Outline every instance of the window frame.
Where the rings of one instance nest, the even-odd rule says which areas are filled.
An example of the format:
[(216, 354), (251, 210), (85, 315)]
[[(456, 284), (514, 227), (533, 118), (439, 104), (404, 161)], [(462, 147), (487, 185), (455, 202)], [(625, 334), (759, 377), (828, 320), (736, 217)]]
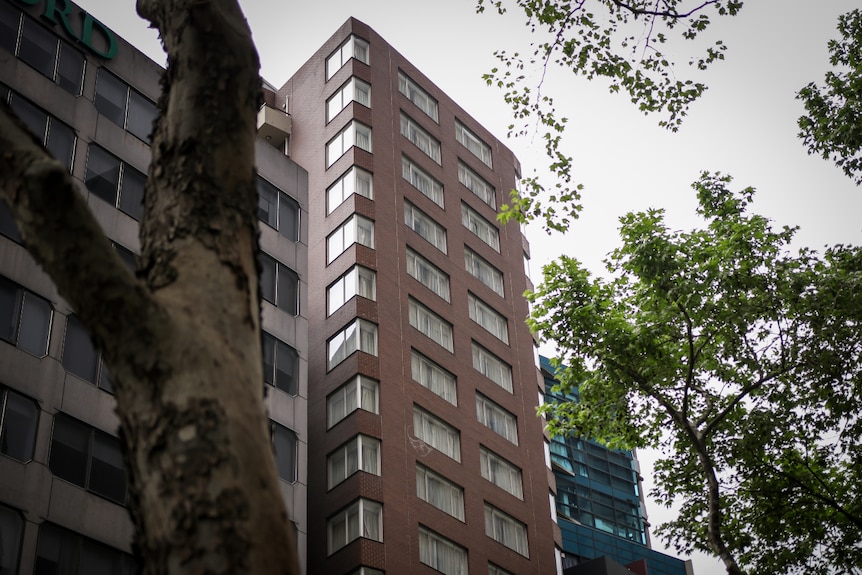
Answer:
[[(158, 105), (118, 76), (104, 67), (98, 67), (93, 103), (99, 114), (111, 121), (146, 144), (151, 145), (151, 135), (153, 128), (153, 123), (158, 115)], [(115, 82), (113, 87), (125, 92), (122, 104), (112, 101), (106, 92), (100, 92), (100, 87), (106, 78), (103, 74), (107, 74), (111, 78), (110, 82)], [(116, 115), (111, 113), (101, 102), (105, 102), (109, 105), (116, 107), (122, 117), (122, 121), (118, 121)], [(136, 114), (135, 110), (142, 111), (145, 116), (133, 119), (131, 115)], [(147, 122), (149, 126), (149, 130), (137, 124)]]
[(490, 169), (493, 169), (493, 162), (492, 149), (490, 145), (468, 128), (460, 121), (456, 118), (455, 123), (455, 130), (456, 140), (460, 143), (472, 154)]
[(472, 361), (474, 369), (501, 388), (513, 394), (513, 384), (512, 369), (510, 365), (482, 346), (475, 341), (472, 341)]
[(523, 473), (520, 468), (494, 452), (483, 445), (480, 445), (480, 474), (483, 478), (509, 494), (523, 501)]
[(370, 65), (370, 43), (367, 41), (351, 33), (326, 59), (325, 64), (326, 81), (330, 80), (335, 74), (339, 70), (351, 59), (355, 59), (367, 65)]
[(454, 353), (454, 330), (452, 324), (447, 321), (429, 308), (411, 296), (408, 300), (408, 319), (409, 325), (450, 353)]
[[(331, 556), (357, 539), (364, 538), (373, 541), (383, 542), (383, 505), (379, 502), (364, 498), (359, 498), (352, 503), (338, 511), (327, 519), (327, 556)], [(334, 525), (333, 521), (339, 518), (343, 520), (339, 522), (344, 524), (344, 538), (340, 541), (335, 541)], [(375, 519), (378, 538), (366, 534), (366, 528), (364, 524), (367, 518)], [(355, 520), (355, 534), (351, 533), (351, 522)]]
[[(374, 414), (379, 414), (379, 382), (362, 374), (357, 374), (328, 395), (326, 399), (327, 431), (356, 411), (361, 410)], [(373, 396), (372, 405), (366, 404), (366, 389), (368, 394)]]
[[(329, 453), (326, 458), (327, 480), (327, 491), (332, 489), (360, 471), (377, 476), (381, 476), (381, 439), (359, 433)], [(340, 462), (343, 468), (336, 475), (333, 465)], [(372, 456), (366, 457), (366, 450), (373, 454), (373, 461), (369, 461)]]
[[(335, 209), (346, 201), (351, 195), (356, 194), (373, 200), (373, 174), (366, 170), (357, 166), (353, 165), (328, 187), (326, 193), (326, 215), (330, 215)], [(365, 185), (359, 185), (360, 181), (367, 182), (367, 193)], [(348, 186), (348, 181), (352, 180)]]
[(411, 347), (411, 376), (414, 381), (451, 404), (457, 406), (457, 380), (456, 376)]
[[(299, 242), (301, 219), (301, 209), (298, 201), (266, 179), (259, 175), (256, 179), (258, 198), (258, 219), (267, 226), (279, 231), (280, 235), (293, 242)], [(262, 205), (265, 200), (271, 208), (262, 210)], [(271, 194), (272, 200), (264, 196), (268, 193)], [(263, 218), (263, 214), (267, 214), (267, 218)], [(289, 219), (291, 222), (284, 221)]]
[(406, 271), (408, 275), (416, 280), (436, 295), (448, 303), (450, 302), (450, 278), (448, 274), (408, 246), (406, 250)]
[[(376, 272), (369, 268), (357, 264), (352, 266), (326, 288), (326, 308), (328, 317), (356, 296), (362, 297), (371, 301), (376, 301)], [(333, 296), (338, 296), (338, 299), (333, 300)]]
[[(101, 353), (96, 347), (85, 325), (73, 313), (66, 317), (66, 325), (64, 333), (61, 362), (66, 372), (92, 384), (106, 392), (113, 394), (113, 384), (110, 372)], [(72, 344), (72, 353), (79, 351), (87, 352), (87, 348), (92, 350), (93, 357), (92, 376), (72, 369), (70, 365), (74, 360), (67, 357), (70, 333), (73, 335)], [(87, 339), (78, 340), (79, 336)]]
[(468, 292), (468, 315), (472, 321), (476, 323), (492, 335), (507, 345), (509, 344), (508, 327), (508, 319), (471, 292)]
[(518, 426), (517, 417), (513, 414), (483, 394), (476, 392), (476, 416), (478, 421), (493, 432), (517, 446), (519, 445)]
[(494, 186), (489, 183), (459, 158), (458, 163), (458, 179), (461, 184), (487, 205), (496, 211), (496, 190)]
[[(33, 460), (41, 411), (37, 401), (11, 388), (0, 385), (0, 454), (25, 464)], [(29, 403), (30, 413), (26, 413), (21, 408)], [(12, 404), (14, 399), (19, 404), (16, 409)], [(11, 435), (10, 439), (10, 425), (14, 426)]]
[(405, 225), (430, 244), (444, 254), (447, 254), (447, 233), (445, 228), (423, 211), (410, 202), (406, 200), (404, 201), (405, 221)]
[[(15, 28), (10, 45), (12, 55), (44, 76), (70, 94), (77, 97), (82, 94), (84, 76), (86, 69), (86, 56), (71, 43), (55, 34), (52, 30), (42, 25), (38, 19), (10, 6), (12, 12), (18, 12), (17, 24), (12, 24)], [(25, 40), (40, 48), (47, 59), (42, 65), (32, 60), (30, 55), (21, 56), (22, 48), (25, 48)], [(78, 79), (73, 79), (62, 71), (70, 62), (69, 57), (70, 53), (76, 65)], [(35, 35), (43, 35), (41, 39), (37, 39), (33, 37), (25, 38), (25, 34), (28, 30), (28, 21), (35, 27), (31, 30), (38, 30)], [(40, 45), (40, 40), (47, 40), (48, 44)]]
[(500, 234), (499, 229), (466, 203), (462, 202), (462, 222), (463, 226), (479, 239), (500, 254)]
[(439, 165), (442, 165), (442, 151), (441, 142), (433, 136), (418, 123), (402, 111), (400, 115), (400, 131), (401, 135), (413, 144), (420, 151)]
[[(0, 274), (0, 286), (9, 297), (6, 301), (10, 306), (8, 319), (11, 320), (6, 333), (0, 332), (0, 341), (4, 341), (30, 354), (40, 358), (47, 357), (50, 343), (55, 310), (51, 302), (5, 277)], [(39, 324), (30, 323), (34, 314)], [(46, 316), (47, 320), (43, 324), (41, 316)]]
[[(413, 436), (435, 450), (457, 462), (461, 463), (461, 454), (460, 431), (427, 410), (414, 403), (413, 416)], [(439, 440), (445, 439), (445, 444)]]
[[(275, 258), (261, 250), (257, 255), (261, 266), (260, 283), (260, 291), (262, 299), (272, 304), (284, 312), (295, 317), (300, 315), (300, 282), (298, 273)], [(271, 282), (265, 280), (271, 275)], [(271, 269), (271, 274), (267, 271)]]
[[(327, 265), (333, 262), (350, 247), (355, 244), (362, 245), (370, 249), (375, 249), (375, 221), (356, 213), (353, 213), (347, 218), (326, 237)], [(333, 241), (338, 238), (338, 244), (333, 247)]]
[(408, 182), (411, 186), (440, 207), (444, 208), (444, 185), (407, 156), (402, 154), (402, 178)]
[(465, 245), (464, 249), (465, 269), (471, 275), (500, 296), (505, 298), (505, 284), (504, 273), (497, 268), (469, 247)]
[[(421, 500), (461, 522), (465, 522), (465, 511), (464, 488), (440, 474), (416, 461), (416, 487), (417, 497)], [(434, 484), (441, 486), (443, 492), (432, 494)], [(445, 499), (452, 505), (447, 505)]]
[[(327, 353), (327, 371), (330, 371), (357, 351), (365, 353), (376, 357), (378, 353), (378, 326), (371, 322), (360, 318), (356, 318), (326, 341)], [(343, 338), (343, 355), (339, 353), (340, 347), (334, 350), (330, 347), (337, 338)], [(366, 349), (364, 341), (368, 337), (373, 337), (373, 349)]]
[[(262, 329), (261, 338), (264, 383), (295, 397), (299, 394), (300, 364), (299, 352), (292, 346)], [(284, 359), (284, 353), (290, 357), (289, 364), (291, 368), (290, 372), (280, 369)], [(278, 376), (281, 372), (289, 375), (289, 381), (283, 384), (283, 379)], [(271, 349), (272, 364), (267, 365), (267, 349)]]
[[(465, 575), (468, 571), (468, 549), (420, 524), (419, 529), (419, 562), (446, 575)], [(441, 547), (446, 550), (441, 554)]]
[(484, 506), (485, 514), (485, 532), (488, 537), (523, 556), (529, 559), (529, 546), (528, 529), (526, 524), (490, 504), (485, 502)]
[[(7, 103), (21, 120), (25, 123), (30, 131), (39, 141), (41, 146), (54, 158), (65, 166), (71, 175), (77, 150), (78, 139), (76, 130), (39, 106), (13, 90), (8, 89), (8, 94), (0, 99)], [(34, 114), (38, 114), (45, 119), (39, 118), (41, 125), (41, 134), (33, 130), (35, 123), (29, 122), (27, 113), (31, 114), (29, 118), (35, 120)], [(57, 153), (60, 146), (64, 147), (64, 158), (58, 157)], [(60, 133), (59, 140), (53, 137)], [(67, 146), (63, 146), (65, 142), (70, 142)]]
[[(326, 101), (325, 107), (326, 113), (326, 122), (329, 123), (352, 102), (356, 102), (370, 109), (371, 107), (371, 84), (355, 76), (351, 76), (348, 80), (337, 89)], [(339, 106), (337, 109), (332, 107), (333, 104)], [(364, 92), (361, 88), (365, 88)]]
[[(132, 166), (126, 161), (94, 142), (90, 142), (88, 146), (86, 167), (84, 183), (89, 193), (121, 211), (137, 221), (142, 220), (144, 207), (143, 202), (147, 177), (145, 173)], [(94, 151), (105, 155), (98, 161), (116, 161), (117, 167), (111, 169), (112, 175), (116, 169), (116, 183), (110, 180), (114, 190), (107, 194), (107, 186), (102, 186), (101, 181), (109, 181), (104, 176), (108, 171), (96, 172), (92, 165), (96, 160), (93, 155)], [(141, 202), (128, 204), (124, 191), (128, 182), (126, 182), (127, 172), (142, 181), (139, 189)], [(133, 197), (129, 201), (133, 202), (137, 198)], [(113, 195), (112, 199), (108, 199), (108, 195)]]
[[(373, 145), (372, 142), (372, 128), (363, 123), (352, 120), (332, 138), (325, 144), (326, 156), (326, 168), (328, 169), (333, 165), (353, 147), (356, 147), (372, 154)], [(361, 143), (367, 141), (367, 147)], [(363, 138), (358, 138), (359, 134)]]
[(430, 118), (439, 124), (439, 102), (399, 68), (398, 73), (399, 92)]

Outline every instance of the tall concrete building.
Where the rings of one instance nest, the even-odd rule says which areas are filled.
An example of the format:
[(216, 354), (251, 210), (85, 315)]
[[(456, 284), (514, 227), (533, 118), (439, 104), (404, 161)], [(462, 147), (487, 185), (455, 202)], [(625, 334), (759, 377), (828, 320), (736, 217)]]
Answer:
[[(653, 550), (651, 546), (639, 464), (632, 451), (611, 450), (596, 442), (580, 437), (554, 437), (551, 444), (551, 458), (557, 486), (556, 506), (563, 542), (563, 566), (567, 575), (602, 573), (604, 566), (591, 561), (607, 557), (622, 565), (629, 565), (637, 573), (645, 575), (692, 575), (691, 563)], [(540, 356), (540, 367), (545, 384), (547, 401), (577, 401), (577, 394), (564, 395), (552, 389), (556, 383), (555, 370), (548, 358)]]
[(309, 572), (330, 574), (427, 573), (555, 574), (560, 571), (560, 535), (552, 518), (554, 489), (547, 443), (535, 411), (545, 386), (537, 372), (533, 338), (525, 325), (528, 245), (516, 222), (500, 225), (496, 212), (520, 178), (520, 164), (511, 152), (366, 24), (350, 18), (279, 91), (275, 103), (290, 113), (294, 125), (287, 153), (309, 173), (309, 327), (309, 507)]
[[(82, 325), (23, 246), (7, 209), (0, 201), (0, 575), (64, 573), (85, 575), (134, 572), (135, 562), (131, 555), (132, 526), (125, 507), (127, 495), (110, 375)], [(55, 157), (65, 164), (99, 223), (129, 267), (135, 266), (143, 189), (150, 157), (149, 136), (162, 69), (95, 19), (70, 3), (0, 0), (0, 95)], [(292, 514), (301, 550), (305, 549), (306, 530), (307, 375), (307, 173), (282, 153), (290, 119), (265, 108), (260, 113), (261, 136), (256, 147), (259, 176), (263, 289), (264, 366), (268, 409), (283, 494)]]

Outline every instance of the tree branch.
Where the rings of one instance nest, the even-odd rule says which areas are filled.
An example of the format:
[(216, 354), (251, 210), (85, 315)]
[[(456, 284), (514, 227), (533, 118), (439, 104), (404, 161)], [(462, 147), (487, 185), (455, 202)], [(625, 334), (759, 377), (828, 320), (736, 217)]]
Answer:
[[(667, 18), (675, 20), (678, 19), (685, 19), (700, 11), (710, 5), (717, 3), (719, 0), (708, 0), (684, 13), (680, 13), (673, 9), (663, 10), (643, 8), (639, 8), (621, 0), (611, 0), (614, 5), (623, 10), (627, 11), (636, 16), (646, 15), (650, 16)], [(656, 6), (659, 6), (657, 1)]]

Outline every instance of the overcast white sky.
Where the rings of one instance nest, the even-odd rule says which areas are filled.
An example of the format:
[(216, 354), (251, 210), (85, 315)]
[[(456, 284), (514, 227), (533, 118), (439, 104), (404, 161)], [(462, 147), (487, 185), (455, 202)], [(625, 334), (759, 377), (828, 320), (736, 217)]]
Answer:
[[(657, 117), (643, 117), (625, 97), (608, 95), (605, 84), (587, 82), (560, 71), (551, 72), (544, 91), (555, 98), (561, 113), (570, 119), (564, 151), (576, 159), (575, 179), (585, 185), (583, 214), (566, 235), (547, 236), (537, 225), (527, 229), (533, 252), (533, 280), (539, 282), (541, 266), (562, 253), (581, 259), (596, 272), (601, 272), (601, 259), (617, 245), (618, 217), (627, 211), (666, 207), (669, 226), (682, 229), (694, 225), (695, 196), (689, 186), (703, 169), (733, 174), (736, 186), (758, 188), (754, 209), (780, 225), (799, 225), (798, 244), (820, 249), (826, 244), (862, 242), (862, 191), (829, 162), (807, 155), (796, 135), (796, 119), (803, 111), (794, 93), (810, 81), (821, 82), (828, 65), (826, 41), (835, 36), (837, 16), (858, 7), (858, 0), (747, 2), (739, 17), (717, 22), (716, 32), (729, 46), (726, 61), (714, 65), (705, 78), (711, 89), (692, 109), (680, 132), (674, 134), (657, 127)], [(366, 22), (497, 137), (504, 139), (511, 118), (499, 92), (486, 86), (480, 76), (495, 66), (494, 49), (527, 52), (531, 38), (519, 13), (476, 15), (473, 0), (410, 2), (391, 0), (343, 0), (309, 1), (241, 0), (260, 53), (263, 78), (280, 87), (350, 15)], [(164, 62), (155, 32), (136, 16), (132, 0), (77, 0), (81, 6), (158, 62)], [(507, 142), (521, 160), (525, 175), (545, 165), (541, 143), (524, 139)], [(719, 575), (725, 572), (715, 560), (695, 556), (695, 575)], [(666, 511), (650, 506), (650, 521), (657, 524)]]

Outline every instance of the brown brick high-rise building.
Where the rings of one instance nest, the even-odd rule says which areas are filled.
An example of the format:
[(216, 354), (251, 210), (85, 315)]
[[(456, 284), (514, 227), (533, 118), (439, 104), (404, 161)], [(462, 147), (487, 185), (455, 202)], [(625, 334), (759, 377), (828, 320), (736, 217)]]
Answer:
[(365, 24), (351, 18), (278, 92), (275, 102), (290, 114), (294, 123), (287, 153), (309, 173), (309, 342), (308, 573), (316, 574), (492, 573), (550, 574), (559, 572), (559, 531), (553, 520), (553, 479), (541, 424), (534, 411), (544, 390), (537, 373), (533, 339), (525, 325), (528, 245), (516, 222), (502, 226), (496, 219), (497, 210), (521, 176), (518, 161), (510, 151)]

